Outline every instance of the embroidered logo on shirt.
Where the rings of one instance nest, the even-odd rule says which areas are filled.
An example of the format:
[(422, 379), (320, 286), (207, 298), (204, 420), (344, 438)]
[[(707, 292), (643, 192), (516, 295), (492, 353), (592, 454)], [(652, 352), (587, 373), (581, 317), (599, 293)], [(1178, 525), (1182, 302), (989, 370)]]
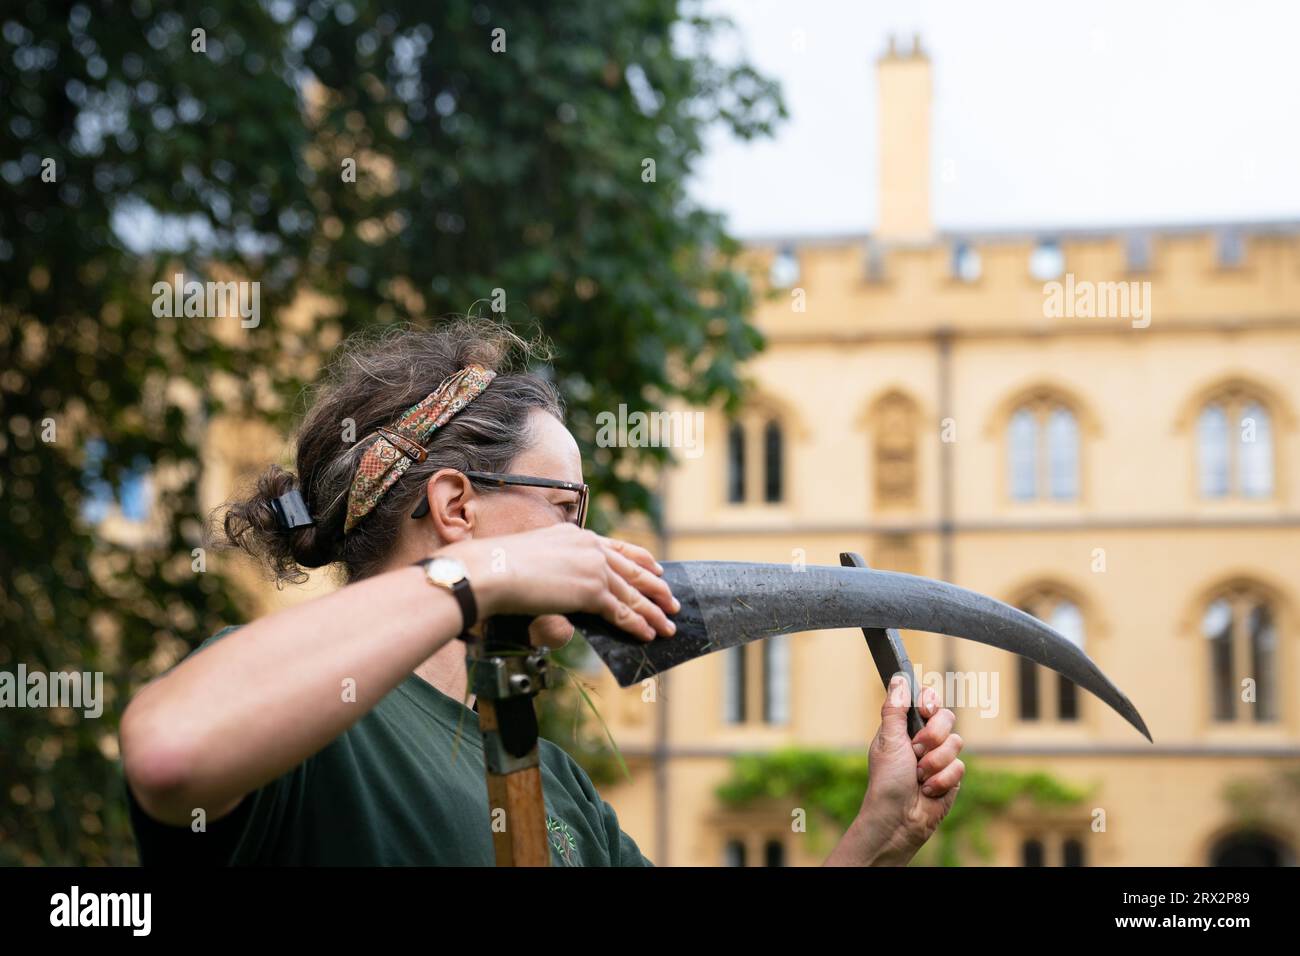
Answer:
[(546, 822), (549, 840), (563, 866), (576, 866), (581, 865), (577, 850), (577, 839), (575, 834), (564, 822), (548, 816)]

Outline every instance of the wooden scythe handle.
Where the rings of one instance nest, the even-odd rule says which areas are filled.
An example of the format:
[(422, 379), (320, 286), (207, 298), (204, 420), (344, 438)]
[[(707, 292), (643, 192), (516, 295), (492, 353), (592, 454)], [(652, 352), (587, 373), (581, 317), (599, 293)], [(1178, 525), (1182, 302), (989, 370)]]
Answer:
[[(492, 745), (491, 738), (496, 734), (501, 749), (522, 766), (509, 772), (495, 772), (487, 760), (485, 770), (496, 865), (545, 867), (550, 865), (550, 847), (540, 769), (537, 719), (532, 695), (499, 700), (478, 699), (479, 720), (486, 754)], [(528, 633), (531, 617), (501, 616), (487, 620), (485, 627), (484, 650), (489, 655), (494, 653), (517, 654), (531, 650)]]

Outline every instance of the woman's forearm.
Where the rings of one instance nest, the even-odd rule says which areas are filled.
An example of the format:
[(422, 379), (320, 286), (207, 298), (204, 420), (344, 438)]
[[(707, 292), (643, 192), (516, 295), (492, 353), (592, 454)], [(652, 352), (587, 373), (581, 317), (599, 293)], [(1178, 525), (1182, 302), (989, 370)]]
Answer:
[(213, 821), (231, 811), (243, 796), (281, 775), (334, 740), (460, 630), (463, 614), (451, 593), (429, 585), (421, 569), (412, 567), (382, 574), (254, 622), (192, 656), (138, 693), (124, 714), (121, 731), (122, 749), (128, 780), (145, 810), (167, 823), (188, 823), (198, 807)]
[[(334, 593), (262, 619), (209, 646), (139, 692), (123, 716), (121, 742), (128, 783), (146, 811), (163, 822), (188, 823), (200, 807), (211, 821), (227, 814), (249, 792), (275, 779), (334, 740), (461, 630), (464, 616), (451, 592), (430, 585), (420, 568), (400, 568), (348, 586)], [(546, 615), (581, 611), (600, 614), (645, 641), (674, 630), (665, 613), (678, 609), (654, 559), (645, 550), (561, 524), (517, 534), (463, 541), (441, 548), (439, 553), (460, 559), (468, 571), (481, 621), (499, 613)]]

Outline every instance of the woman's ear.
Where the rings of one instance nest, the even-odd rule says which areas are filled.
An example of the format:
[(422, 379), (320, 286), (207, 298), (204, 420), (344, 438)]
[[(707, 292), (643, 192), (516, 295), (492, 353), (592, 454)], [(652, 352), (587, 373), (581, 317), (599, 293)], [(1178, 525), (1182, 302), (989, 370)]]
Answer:
[(430, 522), (438, 540), (446, 544), (472, 538), (477, 516), (479, 501), (471, 482), (463, 473), (450, 468), (438, 470), (426, 483), (425, 491), (428, 513), (422, 520)]

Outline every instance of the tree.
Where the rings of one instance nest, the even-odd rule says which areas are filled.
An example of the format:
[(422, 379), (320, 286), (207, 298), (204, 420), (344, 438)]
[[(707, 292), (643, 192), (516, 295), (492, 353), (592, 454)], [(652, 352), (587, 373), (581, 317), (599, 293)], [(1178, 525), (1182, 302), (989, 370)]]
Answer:
[[(0, 727), (0, 863), (115, 863), (133, 860), (116, 749), (117, 718), (133, 690), (238, 614), (238, 596), (217, 567), (201, 568), (200, 449), (203, 422), (222, 411), (285, 422), (304, 378), (338, 337), (378, 322), (426, 321), (482, 303), (525, 328), (539, 324), (557, 347), (556, 373), (606, 511), (655, 511), (652, 493), (632, 480), (627, 465), (666, 458), (666, 448), (594, 448), (596, 413), (673, 401), (735, 401), (739, 364), (762, 344), (745, 319), (751, 296), (720, 218), (691, 203), (685, 183), (710, 125), (746, 138), (764, 134), (784, 113), (774, 86), (744, 64), (722, 65), (708, 51), (720, 24), (668, 0), (564, 0), (543, 4), (300, 2), (162, 4), (104, 0), (75, 4), (65, 20), (35, 1), (0, 20), (0, 93), (8, 107), (0, 132), (0, 475), (6, 508), (0, 509), (0, 667), (103, 672), (107, 703), (99, 719), (53, 708), (8, 710)], [(261, 315), (251, 326), (237, 317), (157, 315), (155, 283), (175, 275), (259, 282)], [(146, 531), (127, 540), (103, 532), (96, 511), (137, 487), (145, 463), (158, 497)], [(301, 290), (321, 291), (342, 306), (304, 330), (281, 321), (286, 307)], [(219, 381), (238, 384), (227, 398), (212, 386)]]

